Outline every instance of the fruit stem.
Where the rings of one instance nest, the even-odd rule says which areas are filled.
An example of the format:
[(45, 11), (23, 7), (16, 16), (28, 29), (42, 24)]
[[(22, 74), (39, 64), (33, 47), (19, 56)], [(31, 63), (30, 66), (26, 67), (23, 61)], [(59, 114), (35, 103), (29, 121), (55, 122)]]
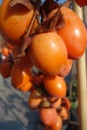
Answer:
[(36, 14), (37, 14), (37, 10), (35, 10), (34, 13), (33, 17), (30, 24), (27, 32), (26, 36), (27, 38), (30, 34), (31, 29), (35, 20)]
[(39, 10), (41, 1), (39, 0), (37, 0), (36, 3), (36, 8), (35, 8), (33, 16), (30, 24), (26, 35), (27, 38), (30, 34), (31, 29), (35, 20), (36, 16), (37, 18), (38, 10)]

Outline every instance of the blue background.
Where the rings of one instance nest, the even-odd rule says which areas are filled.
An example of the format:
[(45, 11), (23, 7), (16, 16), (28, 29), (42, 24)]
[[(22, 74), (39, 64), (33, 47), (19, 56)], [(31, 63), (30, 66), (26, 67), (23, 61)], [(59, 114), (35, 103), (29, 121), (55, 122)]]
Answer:
[(1, 2), (3, 0), (0, 0), (0, 4)]

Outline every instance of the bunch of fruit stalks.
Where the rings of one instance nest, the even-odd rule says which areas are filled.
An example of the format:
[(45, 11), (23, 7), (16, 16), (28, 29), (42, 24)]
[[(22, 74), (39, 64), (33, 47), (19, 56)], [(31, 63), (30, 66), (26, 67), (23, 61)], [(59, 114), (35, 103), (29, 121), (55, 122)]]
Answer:
[(0, 74), (5, 78), (11, 77), (11, 83), (14, 88), (23, 92), (29, 91), (30, 95), (29, 96), (28, 103), (30, 108), (38, 111), (41, 122), (44, 124), (46, 130), (61, 130), (63, 125), (64, 120), (69, 120), (69, 114), (71, 106), (69, 99), (67, 97), (67, 87), (66, 83), (65, 78), (70, 72), (72, 68), (73, 61), (79, 59), (83, 54), (86, 48), (87, 40), (87, 31), (84, 24), (74, 11), (69, 8), (73, 1), (69, 0), (62, 4), (60, 4), (52, 0), (47, 0), (42, 4), (40, 0), (36, 1), (11, 0), (3, 0), (0, 7), (0, 32), (3, 37), (6, 41), (6, 47), (3, 48), (1, 52), (0, 63)]

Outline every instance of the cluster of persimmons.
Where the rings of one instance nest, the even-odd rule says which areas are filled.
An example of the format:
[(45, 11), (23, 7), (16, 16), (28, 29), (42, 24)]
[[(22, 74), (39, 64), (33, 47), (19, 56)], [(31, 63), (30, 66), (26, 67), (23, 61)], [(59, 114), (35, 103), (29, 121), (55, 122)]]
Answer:
[(65, 78), (70, 72), (72, 68), (73, 62), (74, 60), (78, 60), (83, 54), (86, 48), (87, 40), (87, 31), (84, 24), (81, 20), (73, 10), (68, 7), (71, 3), (70, 0), (60, 5), (52, 0), (47, 0), (42, 4), (40, 0), (35, 1), (11, 0), (2, 0), (0, 8), (0, 32), (6, 42), (6, 47), (2, 48), (0, 62), (0, 74), (5, 78), (11, 77), (11, 83), (15, 89), (25, 92), (29, 91), (29, 96), (28, 103), (30, 108), (34, 110), (38, 110), (40, 119), (44, 125), (46, 130), (62, 130), (63, 121), (69, 119), (69, 112), (71, 107), (71, 103), (67, 97), (67, 87), (66, 83)]

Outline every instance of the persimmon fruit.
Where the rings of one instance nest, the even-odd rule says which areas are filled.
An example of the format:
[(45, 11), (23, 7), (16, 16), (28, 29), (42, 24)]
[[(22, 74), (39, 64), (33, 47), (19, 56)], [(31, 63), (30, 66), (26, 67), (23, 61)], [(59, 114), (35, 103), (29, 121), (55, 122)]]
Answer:
[(45, 126), (45, 130), (61, 130), (62, 128), (63, 123), (62, 122), (62, 118), (58, 115), (57, 114), (57, 119), (55, 124), (49, 127), (50, 126)]
[(79, 6), (84, 7), (82, 6), (87, 6), (87, 0), (75, 0), (75, 1)]
[(62, 102), (62, 100), (63, 99), (59, 98), (57, 100), (52, 103), (51, 104), (52, 107), (56, 109), (57, 109), (61, 106)]
[(63, 120), (67, 120), (69, 117), (69, 115), (67, 109), (64, 107), (62, 107), (60, 112), (58, 113), (61, 117)]
[[(17, 63), (16, 61), (12, 67), (11, 72), (11, 82), (13, 86), (17, 89), (22, 90), (27, 88), (25, 87), (31, 88), (32, 86), (32, 74), (30, 68), (25, 64), (26, 65), (22, 64), (21, 63), (19, 60)], [(27, 82), (28, 84), (27, 85), (29, 86), (26, 86), (26, 84)]]
[(69, 58), (76, 59), (80, 58), (83, 54), (86, 48), (87, 42), (87, 32), (86, 28), (84, 24), (77, 14), (71, 9), (66, 7), (62, 7), (61, 10), (62, 14), (64, 18), (65, 24), (62, 28), (57, 31), (58, 33), (58, 35), (60, 35), (64, 42), (67, 48)]
[(10, 41), (10, 43), (13, 43), (20, 40), (20, 39), (27, 29), (27, 28), (29, 25), (31, 21), (34, 11), (33, 9), (30, 10), (24, 6), (20, 4), (15, 5), (14, 7), (10, 7), (9, 2), (10, 4), (10, 0), (3, 0), (1, 4), (0, 11), (0, 32), (1, 34), (4, 38), (5, 39), (8, 41)]
[(1, 50), (2, 55), (6, 56), (4, 57), (9, 57), (9, 53), (10, 53), (7, 47), (2, 48), (2, 52)]
[(11, 76), (11, 71), (12, 65), (13, 63), (8, 60), (10, 59), (7, 58), (3, 60), (0, 64), (0, 74), (1, 74), (3, 78), (7, 78)]
[(65, 68), (65, 66), (67, 62), (67, 50), (65, 45), (63, 41), (59, 35), (55, 32), (50, 32), (46, 33), (36, 34), (36, 35), (32, 37), (32, 41), (28, 51), (29, 51), (29, 55), (32, 62), (39, 70), (46, 74), (53, 75), (57, 74), (64, 66)]
[(52, 108), (41, 108), (39, 111), (39, 115), (40, 119), (44, 125), (51, 126), (54, 124), (55, 124), (55, 123), (57, 119), (57, 114), (56, 109)]
[(20, 88), (18, 89), (23, 92), (27, 92), (31, 90), (33, 86), (32, 82), (30, 81), (26, 82), (23, 86), (22, 84)]
[(65, 68), (61, 70), (58, 75), (64, 77), (65, 78), (70, 72), (72, 68), (73, 62), (73, 60), (68, 58), (67, 59), (67, 63), (65, 67), (63, 67)]
[(66, 95), (67, 88), (66, 83), (63, 77), (59, 76), (45, 76), (43, 80), (44, 86), (46, 90), (50, 95), (60, 97), (65, 97)]
[(67, 98), (62, 99), (62, 104), (61, 102), (62, 106), (64, 106), (67, 110), (68, 112), (71, 108), (71, 104), (70, 100), (66, 97)]
[(62, 122), (62, 118), (58, 115), (57, 114), (57, 119), (56, 123), (52, 126), (51, 127), (52, 130), (61, 130), (62, 128), (63, 123)]
[(35, 96), (35, 91), (34, 90), (32, 91), (31, 92), (28, 99), (28, 104), (30, 108), (34, 110), (38, 109), (38, 107), (39, 107), (42, 100), (42, 98), (40, 97)]
[[(39, 117), (44, 126), (46, 130), (62, 130), (63, 121), (69, 119), (69, 113), (71, 106), (71, 104), (68, 98), (66, 98), (67, 91), (67, 87), (66, 83), (65, 78), (68, 75), (72, 68), (73, 60), (74, 59), (76, 60), (82, 56), (86, 48), (87, 40), (87, 31), (83, 23), (74, 11), (66, 7), (62, 6), (57, 6), (57, 3), (48, 0), (44, 5), (36, 1), (32, 2), (32, 9), (27, 8), (25, 1), (20, 1), (11, 7), (10, 4), (11, 0), (3, 0), (0, 7), (0, 32), (6, 42), (5, 44), (7, 48), (2, 51), (2, 55), (6, 56), (5, 60), (1, 59), (0, 66), (0, 73), (4, 78), (11, 77), (11, 83), (15, 89), (17, 89), (23, 92), (29, 92), (28, 103), (29, 107), (33, 110), (38, 110)], [(47, 4), (48, 9), (43, 11), (47, 12), (45, 20), (42, 8), (45, 9), (45, 4)], [(58, 9), (60, 10), (62, 14), (55, 15), (54, 15)], [(55, 19), (51, 22), (53, 14)], [(51, 2), (55, 5), (51, 8)], [(41, 8), (39, 10), (38, 7), (39, 3)], [(63, 18), (64, 20), (65, 24), (61, 24), (63, 23)], [(47, 26), (47, 32), (45, 30)], [(37, 17), (40, 18), (41, 19), (37, 19)], [(8, 54), (11, 53), (11, 55)]]

